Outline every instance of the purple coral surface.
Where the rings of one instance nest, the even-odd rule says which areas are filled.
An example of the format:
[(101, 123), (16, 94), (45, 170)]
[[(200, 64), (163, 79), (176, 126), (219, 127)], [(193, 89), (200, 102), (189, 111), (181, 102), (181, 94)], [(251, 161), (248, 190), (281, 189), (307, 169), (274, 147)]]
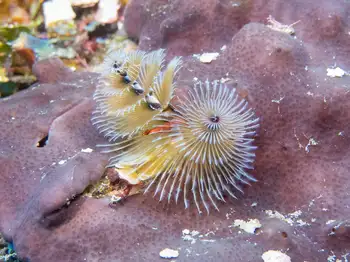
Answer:
[[(100, 180), (109, 156), (99, 153), (94, 145), (105, 142), (89, 121), (93, 106), (92, 95), (95, 88), (97, 75), (92, 73), (72, 73), (58, 60), (41, 61), (34, 67), (40, 82), (31, 88), (0, 101), (1, 112), (0, 139), (0, 230), (8, 241), (12, 241), (19, 257), (33, 261), (125, 261), (129, 259), (140, 261), (160, 261), (159, 252), (166, 248), (179, 250), (177, 261), (262, 261), (261, 255), (268, 250), (280, 250), (294, 261), (325, 261), (329, 259), (345, 259), (350, 251), (349, 233), (350, 105), (350, 76), (336, 77), (327, 76), (327, 68), (338, 67), (350, 72), (350, 5), (348, 1), (275, 0), (255, 1), (207, 0), (197, 1), (131, 0), (125, 12), (125, 27), (131, 37), (139, 39), (139, 47), (144, 50), (166, 48), (169, 57), (182, 54), (185, 62), (179, 76), (179, 90), (185, 94), (195, 79), (221, 79), (236, 88), (241, 96), (247, 99), (262, 121), (256, 143), (258, 147), (253, 174), (259, 181), (245, 188), (244, 195), (219, 206), (221, 211), (199, 216), (195, 208), (185, 210), (181, 205), (159, 203), (149, 195), (136, 195), (127, 199), (124, 204), (110, 208), (107, 198), (95, 199), (80, 195), (88, 185)], [(295, 22), (295, 36), (268, 28), (266, 18), (270, 15), (286, 26)], [(234, 226), (238, 220), (247, 220), (258, 219), (262, 226), (251, 234)], [(210, 63), (201, 63), (195, 55), (205, 52), (216, 52), (220, 55)]]

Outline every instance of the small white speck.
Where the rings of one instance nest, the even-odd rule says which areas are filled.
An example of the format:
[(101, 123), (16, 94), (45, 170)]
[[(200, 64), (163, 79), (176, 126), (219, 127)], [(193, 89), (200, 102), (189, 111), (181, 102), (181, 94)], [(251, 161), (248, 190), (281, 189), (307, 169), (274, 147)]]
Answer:
[(196, 77), (193, 78), (194, 81), (198, 81), (198, 78)]
[(215, 232), (211, 231), (210, 231), (206, 233), (205, 236), (214, 235), (215, 235)]
[(161, 258), (177, 258), (179, 256), (179, 252), (178, 250), (168, 249), (170, 248), (166, 248), (162, 250), (159, 254)]
[(337, 221), (335, 220), (329, 220), (325, 223), (328, 225), (333, 223)]
[(50, 100), (49, 103), (51, 103), (55, 102), (55, 100)]
[(310, 138), (308, 143), (305, 147), (305, 150), (308, 154), (310, 151), (309, 147), (312, 146), (318, 145), (318, 143), (314, 138)]
[(219, 49), (222, 51), (226, 50), (227, 46), (225, 45), (224, 45)]
[(256, 207), (257, 206), (257, 202), (253, 202), (251, 205), (251, 207)]
[(46, 177), (47, 173), (43, 173), (43, 175), (41, 177), (40, 182)]
[(88, 153), (94, 152), (93, 151), (93, 149), (89, 148), (84, 148), (86, 149), (82, 149), (81, 152)]
[(60, 165), (62, 165), (66, 163), (68, 161), (66, 160), (62, 160), (57, 163)]
[(271, 100), (271, 102), (275, 103), (280, 104), (281, 102), (284, 98), (285, 97), (281, 97), (278, 99)]

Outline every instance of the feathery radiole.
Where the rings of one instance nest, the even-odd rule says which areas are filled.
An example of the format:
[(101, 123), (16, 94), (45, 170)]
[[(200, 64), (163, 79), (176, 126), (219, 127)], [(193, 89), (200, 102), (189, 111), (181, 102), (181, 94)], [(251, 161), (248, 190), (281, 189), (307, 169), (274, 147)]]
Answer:
[(173, 197), (177, 203), (181, 197), (187, 209), (191, 198), (200, 213), (203, 206), (208, 213), (211, 205), (218, 210), (217, 200), (225, 202), (224, 195), (229, 195), (235, 198), (234, 189), (242, 191), (240, 184), (248, 184), (255, 179), (247, 173), (255, 159), (254, 137), (260, 121), (248, 106), (246, 101), (238, 97), (234, 89), (229, 88), (219, 81), (197, 83), (178, 104), (169, 107), (174, 92), (177, 74), (181, 65), (181, 59), (175, 56), (164, 69), (164, 49), (147, 53), (138, 50), (125, 53), (119, 51), (105, 59), (105, 74), (101, 74), (100, 83), (94, 95), (97, 106), (92, 118), (94, 124), (110, 143), (102, 146), (106, 148), (104, 152), (113, 153), (108, 166), (117, 169), (120, 177), (132, 184), (146, 183), (145, 193), (153, 187), (155, 195), (159, 195), (160, 200), (166, 199), (169, 203)]

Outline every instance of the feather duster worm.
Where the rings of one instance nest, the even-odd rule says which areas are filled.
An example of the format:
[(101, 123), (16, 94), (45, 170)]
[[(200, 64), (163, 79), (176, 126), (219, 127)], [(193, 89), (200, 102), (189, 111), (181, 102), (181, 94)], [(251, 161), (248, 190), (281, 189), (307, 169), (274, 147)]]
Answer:
[[(255, 117), (253, 110), (248, 108), (247, 102), (239, 98), (234, 89), (230, 89), (218, 81), (203, 83), (199, 82), (188, 92), (187, 97), (180, 101), (175, 108), (169, 109), (169, 103), (173, 96), (175, 85), (175, 76), (180, 66), (181, 62), (179, 58), (173, 58), (163, 71), (163, 51), (155, 51), (148, 54), (138, 52), (125, 55), (124, 64), (120, 63), (119, 72), (111, 72), (101, 77), (102, 83), (108, 83), (108, 88), (101, 84), (95, 94), (97, 109), (93, 117), (93, 122), (111, 143), (104, 146), (106, 152), (113, 153), (109, 166), (117, 169), (120, 177), (132, 184), (147, 183), (146, 192), (154, 188), (154, 195), (159, 195), (160, 200), (166, 199), (169, 203), (173, 197), (177, 203), (181, 197), (187, 209), (191, 198), (200, 213), (204, 207), (208, 213), (211, 205), (218, 210), (217, 201), (224, 201), (224, 195), (235, 197), (234, 190), (242, 191), (240, 184), (248, 184), (255, 179), (246, 172), (251, 168), (255, 157), (253, 142), (259, 119)], [(132, 81), (136, 81), (145, 92), (135, 94), (141, 98), (127, 105), (118, 94), (105, 91), (112, 89), (115, 83), (110, 80), (111, 74), (123, 72), (129, 73), (129, 68), (138, 71), (132, 77)], [(130, 83), (124, 83), (124, 89), (116, 86), (123, 91), (130, 87)], [(136, 65), (129, 61), (140, 61)], [(128, 58), (142, 56), (142, 58)]]
[[(110, 66), (116, 64), (116, 70), (106, 68), (107, 74), (103, 74), (100, 79), (94, 98), (97, 102), (98, 106), (92, 119), (93, 123), (98, 127), (99, 131), (111, 140), (131, 136), (139, 131), (158, 114), (162, 112), (168, 105), (172, 98), (174, 86), (173, 79), (180, 66), (181, 62), (180, 58), (175, 58), (171, 61), (163, 72), (164, 54), (163, 50), (158, 50), (145, 55), (143, 51), (136, 51), (132, 52), (127, 55), (120, 54), (114, 58), (109, 57), (105, 63)], [(119, 61), (124, 58), (124, 62)]]

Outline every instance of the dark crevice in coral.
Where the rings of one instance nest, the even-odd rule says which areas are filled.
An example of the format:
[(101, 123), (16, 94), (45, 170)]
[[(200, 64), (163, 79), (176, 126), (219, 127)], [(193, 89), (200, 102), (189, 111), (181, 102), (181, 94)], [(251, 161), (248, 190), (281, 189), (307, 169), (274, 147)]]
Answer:
[(42, 147), (46, 146), (46, 144), (48, 140), (49, 135), (47, 133), (47, 135), (43, 137), (43, 138), (38, 141), (36, 146), (41, 148)]
[(98, 24), (92, 31), (88, 32), (89, 37), (91, 38), (102, 37), (108, 34), (112, 34), (117, 32), (115, 31), (118, 31), (118, 27), (117, 23), (114, 23), (110, 24)]
[(129, 35), (129, 40), (130, 40), (136, 44), (137, 45), (139, 45), (139, 39), (136, 37), (130, 37)]
[(41, 220), (41, 223), (44, 227), (49, 228), (54, 228), (66, 223), (72, 218), (74, 217), (75, 213), (76, 212), (68, 212), (68, 207), (82, 198), (79, 197), (83, 194), (78, 194), (76, 195), (75, 195), (64, 203), (61, 207), (45, 214), (43, 216)]
[(281, 234), (283, 238), (287, 238), (288, 236), (289, 235), (285, 232), (281, 232)]
[(260, 234), (261, 232), (261, 228), (255, 228), (254, 233), (256, 235)]

